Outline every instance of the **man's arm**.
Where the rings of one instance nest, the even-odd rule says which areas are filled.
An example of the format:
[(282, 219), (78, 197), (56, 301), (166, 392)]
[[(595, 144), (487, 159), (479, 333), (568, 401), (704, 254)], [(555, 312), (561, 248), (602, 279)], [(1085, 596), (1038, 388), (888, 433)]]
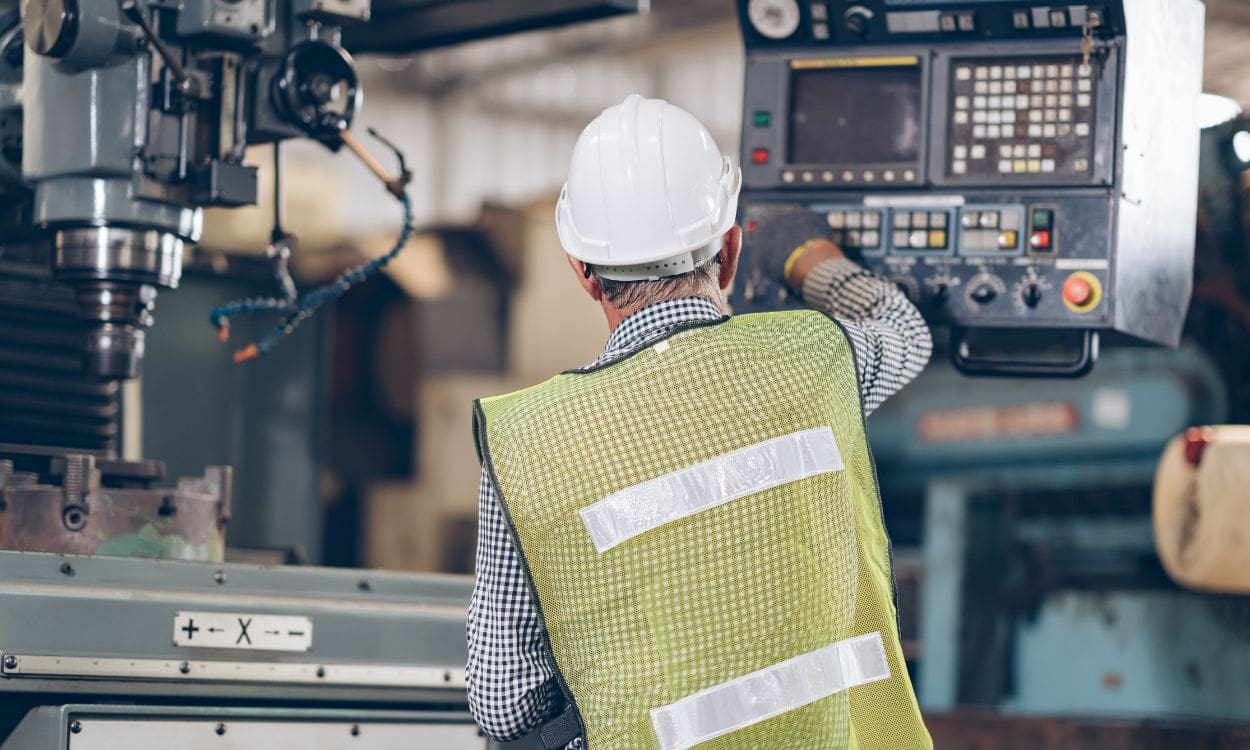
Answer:
[(468, 659), (466, 674), (470, 710), (478, 724), (489, 736), (501, 741), (516, 739), (548, 719), (557, 702), (558, 689), (553, 680), (554, 673), (542, 639), (540, 619), (487, 472), (483, 469), (479, 492), (479, 531), (476, 561), (476, 581), (468, 610), (467, 627)]
[(826, 313), (842, 322), (854, 351), (865, 417), (919, 374), (928, 362), (932, 351), (932, 336), (920, 313), (895, 284), (871, 273), (846, 258), (836, 246), (824, 240), (813, 240), (795, 250), (785, 268), (786, 281), (801, 292), (808, 306)]

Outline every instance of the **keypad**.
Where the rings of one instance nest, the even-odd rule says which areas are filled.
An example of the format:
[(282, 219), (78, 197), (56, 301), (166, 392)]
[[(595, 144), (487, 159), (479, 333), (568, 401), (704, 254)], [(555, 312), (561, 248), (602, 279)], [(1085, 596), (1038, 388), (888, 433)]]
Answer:
[(961, 210), (959, 219), (960, 223), (959, 253), (978, 254), (1016, 253), (1022, 249), (1024, 216), (1024, 209), (1020, 206), (977, 207), (969, 206)]
[(851, 210), (831, 210), (825, 215), (831, 231), (830, 240), (845, 250), (876, 251), (881, 249), (884, 235), (882, 210)]
[(1094, 124), (1094, 83), (1097, 72), (1078, 57), (1036, 59), (983, 59), (953, 61), (948, 172), (953, 177), (997, 175), (1027, 178), (1032, 175), (1090, 176), (1092, 167)]
[(936, 252), (949, 250), (952, 231), (950, 212), (943, 210), (895, 210), (892, 214), (892, 227), (891, 246), (895, 251)]

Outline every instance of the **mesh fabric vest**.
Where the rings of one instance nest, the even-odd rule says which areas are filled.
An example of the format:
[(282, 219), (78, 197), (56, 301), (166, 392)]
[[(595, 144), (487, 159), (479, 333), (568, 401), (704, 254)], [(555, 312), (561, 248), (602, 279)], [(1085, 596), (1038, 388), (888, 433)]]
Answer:
[[(587, 746), (596, 750), (659, 748), (649, 712), (692, 694), (849, 638), (879, 631), (884, 642), (889, 678), (851, 688), (700, 744), (698, 748), (857, 748), (861, 750), (905, 750), (931, 747), (906, 671), (897, 631), (889, 544), (882, 522), (874, 466), (867, 446), (852, 352), (840, 327), (819, 312), (791, 312), (740, 316), (715, 324), (690, 327), (608, 366), (562, 374), (527, 390), (478, 402), (474, 419), (480, 452), (495, 485), (542, 615), (546, 636), (564, 686), (581, 713)], [(578, 512), (613, 493), (769, 439), (819, 427), (831, 427), (845, 468), (776, 486), (652, 529), (600, 554)]]

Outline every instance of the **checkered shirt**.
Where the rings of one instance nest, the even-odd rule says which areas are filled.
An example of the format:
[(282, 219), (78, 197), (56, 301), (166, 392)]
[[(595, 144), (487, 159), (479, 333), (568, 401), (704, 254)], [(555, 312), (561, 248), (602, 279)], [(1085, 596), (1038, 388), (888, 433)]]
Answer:
[[(470, 709), (482, 730), (502, 742), (518, 738), (553, 717), (561, 703), (554, 662), (542, 638), (542, 624), (488, 474), (483, 469), (479, 492), (479, 532), (476, 559), (476, 583), (468, 610), (467, 633), (469, 657), (466, 676)], [(839, 259), (824, 262), (809, 273), (802, 291), (806, 304), (839, 319), (847, 333), (854, 352), (865, 417), (920, 373), (931, 355), (931, 333), (917, 310), (894, 284), (874, 275), (849, 260)], [(650, 304), (628, 317), (615, 328), (595, 365), (611, 362), (686, 323), (720, 318), (724, 314), (716, 304), (702, 298), (686, 298)]]

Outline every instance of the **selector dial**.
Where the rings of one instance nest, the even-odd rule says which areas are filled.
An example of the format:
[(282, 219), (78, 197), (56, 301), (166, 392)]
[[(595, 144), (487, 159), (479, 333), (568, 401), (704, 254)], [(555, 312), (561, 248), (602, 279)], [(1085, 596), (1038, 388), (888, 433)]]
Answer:
[(869, 29), (869, 22), (874, 16), (873, 12), (869, 9), (862, 6), (856, 6), (847, 10), (843, 17), (843, 22), (844, 26), (848, 32), (861, 36), (866, 35)]
[(1035, 309), (1040, 305), (1042, 301), (1052, 289), (1051, 283), (1045, 279), (1031, 274), (1017, 283), (1014, 288), (1017, 308), (1023, 311)]
[(974, 310), (988, 305), (1004, 295), (1007, 291), (1004, 281), (997, 276), (987, 272), (982, 272), (970, 279), (967, 284), (966, 298), (970, 307)]
[(770, 39), (779, 40), (790, 37), (798, 30), (801, 20), (801, 14), (797, 0), (750, 0), (747, 11), (749, 19), (758, 33)]
[(960, 280), (947, 273), (939, 273), (924, 279), (924, 287), (927, 298), (936, 305), (943, 305), (950, 300), (953, 289), (961, 284)]

